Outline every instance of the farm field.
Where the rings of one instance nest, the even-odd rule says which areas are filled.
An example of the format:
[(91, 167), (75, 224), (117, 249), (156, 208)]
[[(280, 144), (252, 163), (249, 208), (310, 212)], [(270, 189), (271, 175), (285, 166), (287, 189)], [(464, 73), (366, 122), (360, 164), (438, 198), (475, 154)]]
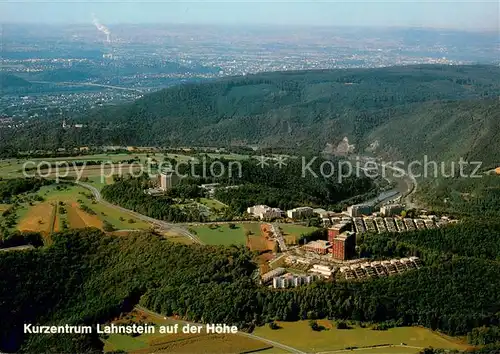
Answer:
[[(223, 352), (226, 353), (237, 353), (257, 351), (274, 348), (269, 344), (249, 338), (234, 334), (219, 335), (213, 334), (207, 334), (203, 331), (199, 334), (185, 334), (180, 330), (181, 333), (171, 334), (162, 334), (158, 333), (150, 334), (145, 334), (134, 337), (125, 335), (113, 334), (108, 337), (103, 339), (105, 352), (110, 351), (123, 350), (130, 353), (141, 354), (146, 354), (154, 352), (197, 353)], [(134, 310), (123, 318), (112, 322), (116, 324), (127, 323), (127, 324), (140, 322), (158, 325), (171, 325), (178, 324), (181, 329), (184, 323), (171, 319), (165, 319)]]
[(31, 231), (35, 232), (48, 233), (52, 232), (51, 227), (54, 217), (53, 212), (54, 214), (55, 205), (49, 202), (45, 202), (40, 204), (27, 208), (26, 212), (23, 218), (19, 221), (18, 228), (21, 231)]
[(248, 155), (238, 154), (228, 153), (230, 154), (218, 153), (209, 153), (207, 154), (210, 158), (215, 159), (235, 160), (236, 161), (241, 160), (245, 160), (250, 158), (250, 156)]
[(348, 347), (365, 347), (386, 344), (399, 346), (402, 342), (407, 346), (372, 349), (368, 349), (356, 353), (405, 353), (418, 353), (423, 348), (431, 346), (435, 348), (458, 349), (464, 350), (470, 347), (458, 339), (445, 336), (422, 327), (404, 327), (394, 328), (384, 331), (379, 331), (366, 328), (355, 327), (351, 329), (340, 330), (333, 327), (330, 321), (318, 319), (318, 323), (327, 329), (319, 332), (311, 330), (307, 321), (289, 322), (278, 322), (280, 329), (273, 330), (266, 326), (256, 328), (253, 333), (259, 336), (282, 343), (307, 352), (321, 352), (342, 350)]
[[(149, 158), (160, 161), (165, 158), (174, 159), (181, 162), (191, 161), (196, 158), (193, 156), (185, 155), (181, 153), (169, 153), (165, 154), (161, 153), (130, 152), (128, 153), (116, 153), (118, 154), (108, 153), (63, 157), (31, 158), (24, 158), (6, 159), (0, 160), (0, 177), (9, 178), (22, 177), (22, 173), (23, 165), (28, 161), (38, 164), (44, 161), (51, 163), (59, 161), (100, 161), (105, 162), (110, 161), (114, 163), (137, 158), (144, 164)], [(209, 153), (210, 158), (233, 160), (242, 160), (250, 158), (246, 155), (232, 154), (221, 154)], [(88, 166), (85, 175), (89, 176), (93, 176), (97, 174), (96, 170), (89, 167), (95, 167), (100, 170), (100, 166)], [(33, 167), (37, 165), (31, 164), (26, 167)]]
[(260, 235), (251, 235), (247, 237), (247, 242), (246, 244), (249, 249), (253, 251), (259, 251), (261, 252), (269, 250), (273, 250), (275, 242), (276, 241), (266, 240), (264, 236)]
[(77, 228), (94, 227), (102, 229), (103, 225), (103, 222), (98, 216), (90, 214), (86, 212), (81, 209), (78, 203), (71, 201), (66, 201), (65, 204), (67, 212), (67, 217), (68, 225), (72, 228)]
[(274, 250), (275, 241), (266, 238), (269, 228), (269, 224), (261, 223), (259, 224), (254, 224), (254, 228), (250, 230), (252, 233), (246, 237), (246, 245), (250, 250), (264, 252), (262, 251)]
[[(121, 153), (119, 154), (100, 154), (65, 157), (44, 158), (22, 159), (24, 158), (14, 159), (8, 159), (0, 160), (0, 177), (9, 178), (23, 177), (23, 165), (29, 161), (27, 168), (33, 168), (45, 161), (50, 164), (60, 161), (66, 161), (70, 163), (73, 161), (98, 161), (107, 162), (109, 161), (115, 163), (115, 174), (118, 174), (119, 167), (117, 164), (122, 161), (138, 158), (144, 164), (148, 158), (148, 154), (144, 153)], [(82, 175), (87, 177), (100, 176), (101, 166), (97, 165), (92, 166), (86, 166)], [(162, 160), (165, 155), (163, 154), (149, 154), (150, 157)], [(127, 173), (129, 170), (129, 165), (123, 163), (122, 172)], [(76, 172), (72, 166), (70, 166), (69, 176), (75, 176)], [(104, 169), (108, 174), (111, 168), (108, 164)], [(36, 173), (36, 171), (26, 171), (30, 174)], [(77, 166), (78, 170), (81, 170), (82, 166)], [(42, 167), (42, 173), (46, 172)], [(65, 171), (61, 169), (61, 174)], [(178, 159), (182, 160), (181, 155)]]
[[(53, 231), (59, 231), (63, 229), (63, 224), (65, 224), (70, 228), (95, 227), (102, 229), (104, 221), (107, 221), (117, 229), (149, 229), (149, 224), (140, 220), (133, 218), (128, 214), (99, 203), (94, 204), (88, 199), (89, 191), (79, 186), (65, 184), (63, 185), (52, 185), (43, 187), (36, 193), (40, 196), (44, 198), (44, 202), (38, 202), (33, 205), (23, 204), (21, 208), (16, 212), (18, 220), (17, 229), (21, 231), (37, 231), (45, 233), (51, 232), (51, 226), (53, 223)], [(94, 215), (81, 209), (81, 204), (92, 210), (96, 214)], [(59, 212), (54, 216), (55, 209), (58, 204)]]
[[(229, 153), (207, 153), (208, 156), (213, 159), (220, 159), (231, 160), (235, 161), (248, 159), (250, 155), (245, 155)], [(189, 155), (185, 155), (181, 153), (168, 153), (164, 155), (170, 159), (174, 159), (178, 161), (184, 162), (194, 160), (198, 160), (195, 154), (191, 156)], [(233, 172), (236, 172), (237, 170), (235, 165)]]

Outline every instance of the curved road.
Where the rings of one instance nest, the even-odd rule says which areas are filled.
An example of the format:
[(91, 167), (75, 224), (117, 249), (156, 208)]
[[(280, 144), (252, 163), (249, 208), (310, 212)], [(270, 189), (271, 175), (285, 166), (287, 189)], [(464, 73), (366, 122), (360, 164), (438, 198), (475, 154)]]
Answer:
[(401, 197), (409, 209), (410, 208), (415, 208), (416, 204), (412, 201), (412, 197), (417, 190), (418, 184), (416, 178), (410, 173), (401, 168), (391, 166), (382, 162), (382, 165), (403, 176), (401, 178), (406, 184), (408, 188), (407, 193)]
[[(389, 163), (384, 162), (380, 162), (373, 158), (364, 156), (357, 156), (360, 160), (366, 164), (369, 161), (375, 164), (379, 170), (382, 170), (385, 175), (385, 168), (391, 170), (395, 174), (397, 173), (398, 177), (392, 176), (388, 177), (384, 175), (383, 177), (387, 180), (399, 180), (403, 181), (407, 185), (407, 189), (405, 193), (400, 192), (402, 201), (406, 204), (408, 208), (412, 208), (416, 207), (416, 204), (412, 202), (412, 197), (417, 190), (418, 183), (415, 177), (410, 173), (401, 168), (393, 166)], [(366, 171), (365, 167), (361, 169)]]
[(187, 230), (174, 224), (168, 223), (164, 221), (152, 218), (136, 212), (108, 202), (102, 198), (102, 196), (99, 190), (93, 186), (89, 184), (81, 182), (77, 182), (75, 183), (91, 191), (97, 201), (111, 208), (115, 209), (133, 216), (136, 218), (152, 224), (157, 227), (163, 230), (168, 231), (174, 232), (181, 235), (185, 236), (189, 238), (196, 243), (202, 244), (201, 240)]
[[(282, 349), (289, 352), (297, 354), (306, 354), (306, 353), (297, 349), (284, 344), (267, 339), (259, 336), (244, 332), (238, 330), (237, 335), (244, 336), (253, 339), (258, 340)], [(161, 318), (162, 319), (166, 319), (163, 315), (149, 310), (137, 304), (136, 309), (146, 313), (152, 316)], [(178, 322), (195, 325), (201, 325), (197, 323), (181, 320), (175, 320)]]

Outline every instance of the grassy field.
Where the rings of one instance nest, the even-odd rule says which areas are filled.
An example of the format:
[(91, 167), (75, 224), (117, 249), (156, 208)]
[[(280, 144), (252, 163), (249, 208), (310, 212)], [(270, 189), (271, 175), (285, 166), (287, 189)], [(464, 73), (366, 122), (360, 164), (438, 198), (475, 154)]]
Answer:
[[(54, 163), (60, 161), (66, 161), (70, 163), (73, 161), (93, 161), (112, 162), (116, 164), (119, 162), (137, 158), (144, 164), (148, 159), (148, 154), (144, 153), (122, 153), (120, 154), (101, 154), (87, 155), (68, 157), (46, 158), (20, 159), (8, 159), (0, 160), (0, 177), (7, 178), (23, 177), (23, 165), (29, 161), (28, 168), (36, 167), (44, 161), (50, 163)], [(97, 165), (85, 167), (83, 175), (89, 177), (100, 176), (101, 166)], [(163, 160), (165, 154), (149, 154), (150, 158), (159, 160)], [(73, 170), (73, 166), (70, 166), (69, 176), (73, 176), (77, 173)], [(123, 165), (123, 171), (128, 173), (128, 165)], [(106, 166), (105, 171), (110, 172), (110, 166)], [(118, 174), (118, 164), (115, 167), (115, 173)], [(38, 171), (28, 171), (29, 174), (34, 174)], [(81, 170), (82, 166), (77, 166), (78, 170)], [(61, 170), (61, 174), (65, 171)]]
[(210, 228), (211, 225), (195, 226), (189, 228), (193, 230), (197, 233), (196, 234), (201, 241), (206, 244), (215, 245), (224, 245), (239, 244), (243, 245), (246, 243), (245, 232), (245, 224), (236, 224), (236, 228), (232, 229), (229, 228), (228, 223), (223, 225), (215, 225), (215, 228)]
[[(199, 226), (192, 226), (191, 229), (193, 229), (202, 242), (207, 244), (218, 245), (243, 244), (247, 244), (246, 234), (249, 230), (251, 233), (251, 240), (256, 249), (265, 249), (264, 240), (259, 240), (261, 233), (261, 223), (236, 223), (236, 229), (230, 229), (227, 224), (218, 225), (214, 228), (210, 228), (210, 224)], [(301, 234), (310, 232), (317, 229), (314, 227), (307, 227), (299, 225), (283, 224), (279, 224), (287, 243), (292, 244), (299, 238)]]
[[(112, 208), (100, 203), (93, 204), (92, 200), (87, 197), (90, 192), (79, 186), (66, 184), (55, 186), (57, 185), (43, 186), (37, 194), (45, 199), (43, 202), (38, 202), (33, 205), (23, 204), (21, 208), (17, 211), (18, 222), (17, 229), (24, 231), (30, 231), (51, 232), (50, 227), (53, 224), (54, 216), (53, 212), (57, 204), (64, 203), (59, 208), (63, 207), (67, 212), (63, 214), (58, 212), (55, 219), (56, 221), (53, 227), (54, 231), (62, 230), (62, 223), (65, 222), (71, 228), (96, 227), (102, 229), (104, 220), (110, 223), (117, 229), (149, 229), (149, 224), (133, 217), (128, 214)], [(89, 214), (81, 209), (81, 205), (85, 205), (96, 213), (95, 215)]]
[[(144, 164), (150, 158), (158, 161), (162, 161), (166, 158), (173, 159), (184, 162), (192, 160), (196, 157), (174, 153), (165, 154), (161, 153), (141, 153), (129, 152), (131, 153), (107, 154), (98, 154), (66, 157), (44, 158), (30, 158), (8, 159), (0, 160), (0, 177), (9, 178), (22, 177), (23, 166), (27, 161), (34, 162), (35, 165), (31, 164), (27, 167), (33, 167), (43, 161), (51, 163), (59, 161), (100, 161), (105, 162), (110, 161), (114, 163), (137, 158)], [(212, 158), (232, 160), (241, 160), (248, 159), (248, 155), (228, 154), (215, 154), (209, 153), (208, 155)], [(100, 166), (88, 166), (84, 175), (89, 176), (97, 176), (99, 172), (95, 169), (100, 170)], [(37, 171), (29, 171), (32, 173)], [(73, 171), (70, 175), (74, 175)]]
[(204, 198), (200, 198), (200, 203), (205, 205), (210, 208), (216, 210), (220, 210), (228, 206), (216, 200), (212, 199)]
[(112, 224), (116, 229), (128, 230), (143, 229), (150, 229), (150, 224), (133, 217), (129, 214), (116, 209), (111, 208), (106, 205), (101, 203), (93, 204), (90, 201), (84, 200), (84, 204), (93, 210), (101, 220), (105, 220)]
[(294, 236), (298, 238), (299, 237), (303, 234), (306, 234), (314, 231), (318, 229), (315, 227), (308, 227), (300, 225), (292, 224), (279, 224), (284, 236)]
[(251, 235), (260, 236), (261, 234), (261, 224), (259, 223), (247, 223), (243, 224), (244, 228), (245, 228), (245, 232), (250, 231), (251, 233)]
[[(407, 348), (402, 347), (392, 348), (366, 349), (366, 353), (418, 353), (420, 349), (431, 346), (435, 348), (458, 349), (465, 349), (469, 347), (457, 339), (442, 335), (421, 327), (407, 327), (393, 328), (386, 331), (378, 331), (367, 328), (356, 327), (348, 330), (339, 330), (333, 327), (330, 321), (322, 320), (317, 322), (327, 329), (320, 332), (314, 331), (309, 327), (308, 321), (288, 322), (279, 322), (280, 329), (273, 330), (266, 326), (255, 328), (254, 334), (268, 339), (273, 340), (307, 352), (321, 352), (341, 350), (347, 347), (366, 347), (385, 344), (394, 345), (406, 344)], [(364, 353), (363, 350), (356, 353)]]
[(72, 228), (76, 228), (95, 227), (101, 229), (103, 228), (103, 220), (96, 215), (91, 214), (82, 210), (79, 203), (72, 201), (65, 201), (65, 205), (67, 212), (66, 216), (67, 216), (68, 225)]
[(250, 158), (250, 156), (249, 155), (235, 154), (231, 153), (227, 154), (215, 153), (208, 153), (208, 156), (213, 159), (217, 159), (234, 160), (238, 161), (239, 160), (245, 160)]
[(7, 160), (0, 160), (0, 177), (7, 179), (8, 178), (22, 177), (22, 174), (20, 170), (22, 169), (24, 161), (23, 160), (9, 159)]
[(179, 325), (179, 333), (167, 334), (154, 333), (150, 334), (145, 334), (134, 337), (125, 335), (113, 334), (103, 340), (105, 345), (104, 351), (123, 350), (130, 353), (145, 354), (155, 352), (198, 353), (213, 353), (217, 352), (230, 353), (238, 353), (260, 351), (267, 349), (274, 349), (269, 344), (249, 338), (234, 334), (221, 335), (207, 334), (203, 331), (198, 334), (186, 334), (182, 333), (182, 329), (183, 323), (172, 319), (166, 319), (150, 315), (134, 310), (123, 318), (112, 322), (116, 324), (144, 322), (143, 323), (156, 324), (157, 329), (159, 325), (170, 326), (175, 324)]
[[(244, 155), (228, 153), (227, 154), (221, 153), (207, 153), (208, 156), (213, 159), (215, 159), (235, 160), (235, 161), (248, 159), (249, 157), (248, 155)], [(169, 153), (165, 155), (165, 156), (169, 158), (184, 162), (189, 161), (195, 159), (197, 160), (197, 157), (195, 156), (184, 155), (180, 153)], [(236, 171), (236, 167), (235, 170), (233, 171)]]
[[(384, 331), (377, 331), (367, 328), (355, 328), (347, 330), (338, 330), (333, 327), (330, 321), (320, 320), (319, 323), (328, 329), (318, 332), (311, 330), (307, 321), (291, 322), (279, 322), (280, 329), (272, 330), (267, 326), (259, 327), (254, 330), (254, 335), (272, 340), (306, 352), (322, 352), (349, 353), (353, 351), (347, 348), (357, 347), (356, 353), (363, 354), (416, 354), (423, 348), (428, 347), (464, 350), (470, 348), (458, 339), (445, 336), (427, 329), (419, 327), (407, 327), (395, 328)], [(104, 339), (105, 351), (122, 350), (132, 353), (141, 354), (156, 352), (199, 353), (221, 352), (228, 353), (238, 353), (254, 351), (262, 351), (267, 354), (276, 353), (287, 353), (284, 350), (271, 346), (264, 342), (237, 335), (209, 335), (203, 332), (199, 334), (163, 334), (157, 333), (140, 335), (136, 337), (114, 334)], [(158, 325), (172, 325), (178, 323), (182, 329), (182, 322), (150, 315), (136, 310), (122, 318), (115, 320), (115, 324), (140, 322)]]
[(336, 354), (344, 354), (348, 353), (363, 354), (417, 354), (421, 352), (421, 349), (414, 348), (410, 347), (401, 346), (397, 346), (389, 347), (384, 347), (376, 348), (378, 347), (361, 349), (356, 349), (356, 351), (350, 350), (345, 350), (335, 351)]
[(179, 235), (171, 232), (165, 232), (164, 235), (167, 239), (173, 242), (189, 245), (194, 243), (193, 242), (189, 237), (183, 235)]
[(10, 206), (11, 205), (5, 204), (0, 204), (0, 214), (7, 210)]

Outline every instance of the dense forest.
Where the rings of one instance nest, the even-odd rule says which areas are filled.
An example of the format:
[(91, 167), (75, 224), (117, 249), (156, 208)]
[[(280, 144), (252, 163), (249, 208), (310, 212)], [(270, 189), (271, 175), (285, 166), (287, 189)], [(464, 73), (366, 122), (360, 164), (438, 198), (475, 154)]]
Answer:
[(29, 192), (34, 192), (38, 190), (42, 186), (51, 184), (54, 182), (45, 179), (39, 178), (18, 178), (14, 179), (0, 180), (0, 203), (10, 203), (12, 197), (22, 193)]
[[(366, 199), (377, 194), (380, 181), (376, 181), (366, 177), (363, 171), (353, 172), (348, 178), (349, 172), (339, 159), (329, 160), (334, 167), (333, 172), (327, 167), (322, 170), (322, 166), (327, 160), (316, 157), (304, 157), (304, 159), (288, 158), (283, 166), (279, 166), (276, 161), (268, 160), (268, 166), (261, 167), (255, 160), (241, 161), (241, 177), (226, 180), (222, 179), (223, 184), (232, 183), (240, 188), (220, 189), (216, 190), (215, 197), (231, 207), (236, 213), (242, 213), (247, 207), (262, 204), (280, 208), (285, 210), (301, 206), (323, 207), (329, 209), (340, 209), (339, 204), (343, 201), (358, 196), (362, 196)], [(304, 168), (308, 163), (310, 170)], [(218, 183), (221, 179), (214, 179)], [(323, 176), (321, 171), (326, 172)]]
[(360, 256), (365, 257), (379, 256), (396, 257), (402, 257), (409, 254), (424, 258), (426, 264), (440, 263), (444, 259), (450, 259), (454, 256), (468, 257), (496, 261), (500, 261), (500, 221), (488, 219), (478, 220), (467, 219), (455, 225), (443, 228), (414, 231), (402, 233), (385, 233), (378, 235), (365, 234), (360, 236), (357, 241), (360, 246)]
[[(194, 206), (179, 206), (173, 198), (169, 196), (152, 196), (144, 193), (145, 189), (150, 188), (151, 184), (149, 178), (133, 178), (123, 177), (117, 179), (113, 184), (105, 186), (102, 190), (102, 194), (105, 199), (112, 203), (140, 213), (156, 219), (174, 222), (192, 222), (197, 221), (201, 222), (206, 221), (207, 217), (200, 209)], [(180, 187), (171, 193), (175, 194), (180, 193), (186, 188)], [(197, 196), (193, 195), (188, 194), (188, 196)], [(195, 188), (196, 193), (198, 188)]]
[(237, 167), (234, 162), (218, 160), (219, 167), (212, 177), (208, 167), (213, 160), (207, 157), (204, 163), (191, 163), (179, 166), (173, 161), (173, 167), (182, 177), (180, 184), (169, 190), (166, 196), (152, 196), (145, 194), (144, 190), (152, 186), (150, 178), (131, 178), (127, 177), (117, 178), (114, 184), (105, 186), (102, 191), (103, 197), (110, 202), (161, 220), (182, 222), (189, 221), (202, 221), (207, 218), (195, 208), (179, 207), (174, 199), (196, 199), (204, 196), (204, 192), (199, 186), (204, 183), (220, 183), (215, 193), (216, 198), (230, 207), (227, 216), (243, 214), (249, 206), (264, 204), (285, 210), (301, 206), (323, 207), (333, 209), (341, 209), (340, 203), (344, 200), (361, 196), (368, 198), (377, 194), (379, 185), (360, 171), (359, 175), (340, 178), (342, 172), (346, 177), (348, 171), (337, 170), (332, 176), (322, 177), (320, 165), (326, 160), (316, 158), (310, 166), (312, 173), (303, 174), (302, 161), (298, 159), (289, 159), (284, 166), (276, 166), (272, 160), (264, 168), (255, 160), (239, 161)]
[(447, 178), (425, 179), (419, 183), (418, 198), (419, 202), (437, 212), (444, 212), (453, 214), (460, 218), (467, 217), (487, 217), (496, 218), (500, 217), (500, 176), (493, 174), (486, 174), (478, 178)]
[[(482, 255), (481, 250), (499, 250), (500, 223), (477, 221), (475, 227), (477, 232), (472, 232), (470, 224), (460, 225), (437, 231), (424, 231), (398, 235), (372, 235), (360, 241), (360, 248), (369, 256), (385, 257), (417, 254), (423, 257), (426, 267), (397, 276), (368, 281), (323, 283), (287, 290), (274, 290), (258, 286), (252, 277), (256, 269), (252, 253), (242, 247), (188, 246), (173, 243), (153, 234), (136, 234), (125, 237), (108, 236), (95, 229), (74, 230), (55, 234), (53, 245), (29, 251), (0, 253), (0, 269), (10, 270), (0, 273), (0, 332), (0, 351), (42, 352), (49, 348), (55, 352), (102, 350), (102, 345), (95, 336), (22, 336), (22, 323), (55, 323), (92, 324), (105, 321), (138, 303), (152, 310), (167, 315), (176, 315), (194, 321), (235, 324), (248, 330), (272, 320), (292, 320), (317, 318), (346, 319), (395, 325), (421, 325), (455, 335), (468, 335), (471, 342), (496, 343), (500, 321), (500, 265), (495, 251)], [(468, 249), (473, 242), (478, 250)]]
[(85, 121), (86, 129), (62, 129), (59, 120), (37, 121), (18, 129), (3, 129), (0, 149), (29, 149), (97, 145), (131, 145), (146, 146), (198, 145), (205, 146), (251, 145), (280, 148), (284, 147), (320, 152), (329, 143), (335, 146), (345, 137), (360, 151), (375, 143), (380, 153), (388, 153), (391, 157), (414, 158), (426, 154), (432, 157), (441, 156), (452, 159), (462, 156), (494, 163), (492, 156), (498, 155), (497, 145), (489, 142), (498, 140), (498, 115), (500, 104), (496, 98), (500, 93), (500, 68), (491, 66), (455, 66), (421, 65), (417, 66), (370, 69), (329, 70), (263, 73), (241, 77), (233, 77), (197, 84), (185, 84), (147, 95), (132, 104), (99, 109), (83, 117), (72, 117), (77, 122)]

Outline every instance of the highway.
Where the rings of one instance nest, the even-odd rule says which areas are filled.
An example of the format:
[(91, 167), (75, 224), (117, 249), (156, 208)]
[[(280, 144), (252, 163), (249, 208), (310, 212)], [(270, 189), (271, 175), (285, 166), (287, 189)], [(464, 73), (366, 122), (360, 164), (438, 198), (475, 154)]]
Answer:
[[(402, 201), (406, 204), (407, 208), (413, 208), (417, 205), (411, 200), (417, 189), (418, 183), (415, 177), (401, 168), (392, 166), (390, 163), (383, 162), (379, 162), (372, 158), (364, 156), (357, 156), (361, 162), (366, 163), (369, 161), (375, 164), (379, 170), (380, 175), (387, 180), (396, 182), (398, 186), (396, 190), (401, 197)], [(393, 196), (388, 198), (377, 202), (377, 205), (395, 198)], [(390, 176), (386, 176), (385, 173), (389, 170), (393, 172)], [(360, 168), (365, 171), (371, 173), (374, 171), (368, 171), (364, 168)], [(390, 193), (385, 192), (381, 194), (389, 194)], [(398, 177), (394, 176), (396, 173)], [(370, 203), (372, 200), (366, 202)]]
[(153, 225), (162, 230), (171, 232), (188, 237), (194, 242), (200, 244), (204, 244), (195, 235), (191, 233), (187, 230), (177, 225), (160, 220), (152, 218), (128, 209), (119, 206), (108, 202), (103, 199), (101, 194), (99, 190), (93, 186), (89, 184), (81, 182), (77, 182), (75, 183), (91, 191), (97, 201), (109, 207), (120, 211), (128, 214), (136, 218), (152, 224)]
[[(237, 335), (243, 336), (260, 341), (264, 342), (273, 346), (284, 350), (292, 353), (301, 354), (306, 354), (306, 353), (297, 349), (284, 344), (267, 339), (259, 336), (244, 332), (238, 330)], [(165, 319), (165, 316), (155, 312), (149, 310), (137, 304), (136, 309), (150, 315), (161, 319)], [(199, 323), (190, 322), (176, 319), (176, 321), (186, 324), (199, 325)]]
[(133, 88), (116, 86), (103, 84), (90, 83), (82, 82), (61, 82), (41, 81), (31, 81), (32, 83), (45, 84), (65, 85), (80, 86), (91, 86), (107, 88), (126, 91), (131, 91), (140, 93), (144, 93), (142, 90)]

